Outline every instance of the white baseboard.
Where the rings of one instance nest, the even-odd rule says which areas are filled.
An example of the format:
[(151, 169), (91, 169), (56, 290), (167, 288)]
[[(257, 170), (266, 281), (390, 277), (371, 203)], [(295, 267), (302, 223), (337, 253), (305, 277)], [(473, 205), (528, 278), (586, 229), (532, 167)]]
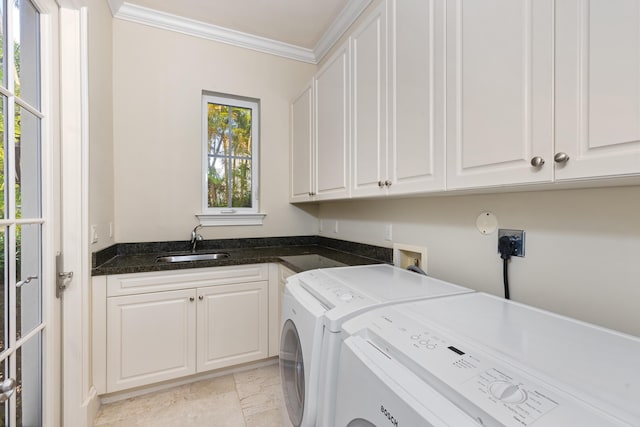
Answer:
[(262, 360), (257, 362), (253, 362), (213, 371), (164, 382), (152, 385), (99, 396), (100, 404), (106, 404), (116, 402), (122, 400), (172, 388), (204, 380), (227, 375), (235, 373), (277, 364), (279, 359), (277, 356), (271, 358)]

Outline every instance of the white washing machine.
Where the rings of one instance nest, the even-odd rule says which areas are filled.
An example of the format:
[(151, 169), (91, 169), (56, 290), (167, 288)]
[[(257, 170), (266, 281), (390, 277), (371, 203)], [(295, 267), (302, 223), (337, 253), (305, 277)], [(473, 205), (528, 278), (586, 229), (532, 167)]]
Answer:
[(285, 405), (289, 420), (295, 426), (331, 426), (333, 411), (333, 392), (337, 375), (333, 370), (338, 361), (341, 338), (341, 326), (344, 321), (373, 307), (405, 301), (441, 297), (470, 292), (469, 289), (387, 265), (371, 265), (308, 271), (289, 277), (282, 304), (280, 365)]
[[(337, 389), (334, 426), (355, 426), (386, 425), (378, 420), (385, 419), (393, 425), (458, 426), (461, 421), (453, 421), (453, 407), (457, 409), (457, 415), (485, 426), (533, 426), (537, 427), (564, 426), (598, 427), (615, 426), (640, 426), (640, 339), (482, 293), (476, 293), (402, 304), (374, 309), (343, 324), (345, 339), (340, 358), (340, 374)], [(414, 421), (416, 400), (426, 408), (423, 421), (404, 423), (405, 416)], [(415, 391), (421, 385), (430, 387), (436, 394), (421, 394)], [(445, 399), (453, 405), (442, 406), (441, 399)]]

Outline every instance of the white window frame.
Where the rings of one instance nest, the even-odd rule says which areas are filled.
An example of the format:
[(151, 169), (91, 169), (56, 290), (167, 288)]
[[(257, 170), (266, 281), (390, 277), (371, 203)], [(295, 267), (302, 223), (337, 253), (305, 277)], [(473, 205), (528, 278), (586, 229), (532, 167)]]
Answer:
[[(260, 104), (259, 100), (237, 96), (217, 93), (203, 92), (202, 99), (202, 179), (201, 184), (202, 210), (200, 214), (196, 214), (201, 225), (208, 226), (249, 225), (262, 225), (265, 214), (259, 211), (259, 176)], [(251, 178), (252, 208), (233, 207), (217, 208), (209, 208), (208, 203), (208, 137), (208, 103), (220, 104), (252, 109), (252, 120), (251, 135), (252, 141), (251, 164)]]

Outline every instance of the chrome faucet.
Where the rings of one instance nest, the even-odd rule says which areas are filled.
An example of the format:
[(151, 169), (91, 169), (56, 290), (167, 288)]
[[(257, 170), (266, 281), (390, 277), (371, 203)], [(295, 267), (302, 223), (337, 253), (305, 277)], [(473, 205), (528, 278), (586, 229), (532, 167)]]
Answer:
[(195, 254), (196, 250), (197, 242), (203, 240), (203, 236), (201, 234), (197, 233), (197, 229), (201, 227), (201, 225), (196, 225), (193, 229), (191, 233), (191, 240), (190, 242), (192, 246), (191, 252)]

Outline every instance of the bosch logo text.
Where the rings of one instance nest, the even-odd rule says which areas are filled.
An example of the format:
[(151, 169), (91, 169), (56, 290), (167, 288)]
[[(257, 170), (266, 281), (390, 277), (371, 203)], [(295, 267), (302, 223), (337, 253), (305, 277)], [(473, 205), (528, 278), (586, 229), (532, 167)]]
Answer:
[(393, 426), (398, 427), (398, 422), (396, 418), (382, 405), (381, 405), (380, 409), (382, 414), (388, 419)]

